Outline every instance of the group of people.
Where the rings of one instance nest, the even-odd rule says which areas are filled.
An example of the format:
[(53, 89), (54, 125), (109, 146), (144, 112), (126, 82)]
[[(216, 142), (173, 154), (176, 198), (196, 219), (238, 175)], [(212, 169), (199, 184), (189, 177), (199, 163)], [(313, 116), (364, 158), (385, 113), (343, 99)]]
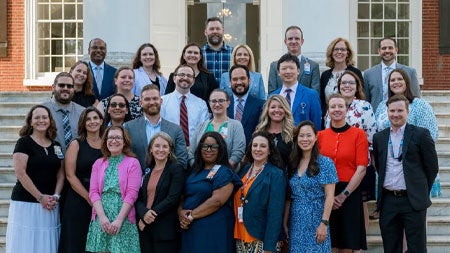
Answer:
[[(354, 65), (354, 52), (345, 38), (334, 39), (326, 51), (328, 69), (320, 76), (318, 64), (302, 55), (303, 31), (297, 26), (287, 27), (284, 39), (288, 52), (270, 66), (267, 97), (261, 74), (256, 72), (253, 51), (246, 45), (231, 47), (223, 42), (223, 27), (220, 18), (208, 18), (205, 28), (206, 46), (188, 43), (183, 49), (179, 65), (167, 80), (160, 71), (160, 55), (152, 44), (146, 43), (139, 47), (131, 67), (115, 68), (105, 63), (107, 44), (97, 37), (89, 43), (90, 62), (76, 62), (69, 73), (62, 72), (54, 79), (52, 100), (30, 108), (13, 154), (14, 166), (18, 180), (12, 194), (7, 227), (7, 252), (239, 252), (332, 252), (356, 252), (367, 249), (366, 236), (369, 215), (366, 202), (376, 198), (385, 252), (403, 252), (402, 237), (407, 241), (408, 252), (426, 252), (426, 210), (430, 205), (430, 194), (439, 196), (439, 185), (433, 184), (438, 171), (437, 157), (434, 144), (438, 136), (436, 119), (430, 105), (421, 98), (415, 70), (396, 62), (395, 58), (398, 48), (393, 38), (382, 38), (378, 49), (382, 62), (362, 74)], [(378, 188), (374, 183), (378, 171)]]

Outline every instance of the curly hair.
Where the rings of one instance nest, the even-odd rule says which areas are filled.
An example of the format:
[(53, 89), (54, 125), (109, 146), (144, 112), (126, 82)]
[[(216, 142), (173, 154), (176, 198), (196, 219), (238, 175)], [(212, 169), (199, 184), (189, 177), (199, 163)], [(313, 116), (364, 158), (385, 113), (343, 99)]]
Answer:
[(31, 123), (32, 119), (33, 113), (36, 109), (41, 108), (45, 109), (47, 111), (50, 122), (50, 126), (48, 128), (46, 132), (46, 137), (52, 140), (54, 140), (55, 139), (57, 135), (57, 131), (56, 124), (50, 110), (46, 107), (42, 105), (34, 105), (30, 110), (27, 115), (25, 120), (25, 124), (19, 131), (19, 136), (23, 137), (24, 136), (31, 135), (33, 132), (33, 128)]
[(265, 131), (256, 131), (252, 136), (252, 138), (249, 145), (244, 157), (244, 161), (242, 167), (249, 163), (253, 163), (254, 159), (252, 155), (252, 148), (253, 140), (257, 137), (261, 137), (265, 138), (268, 142), (269, 153), (268, 158), (268, 162), (277, 167), (281, 169), (284, 169), (284, 164), (280, 154), (275, 144), (274, 138), (273, 138), (271, 134)]

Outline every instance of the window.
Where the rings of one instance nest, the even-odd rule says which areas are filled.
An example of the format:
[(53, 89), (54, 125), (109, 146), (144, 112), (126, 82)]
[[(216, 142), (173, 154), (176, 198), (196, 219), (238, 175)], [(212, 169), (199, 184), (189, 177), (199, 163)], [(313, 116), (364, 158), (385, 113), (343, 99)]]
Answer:
[(392, 37), (397, 40), (397, 44), (399, 48), (399, 52), (397, 56), (397, 61), (402, 64), (410, 65), (410, 59), (409, 57), (411, 49), (410, 45), (411, 31), (411, 25), (410, 0), (358, 0), (357, 34), (358, 52), (357, 60), (359, 69), (366, 69), (379, 63), (380, 59), (378, 53), (378, 43), (381, 38), (386, 37)]

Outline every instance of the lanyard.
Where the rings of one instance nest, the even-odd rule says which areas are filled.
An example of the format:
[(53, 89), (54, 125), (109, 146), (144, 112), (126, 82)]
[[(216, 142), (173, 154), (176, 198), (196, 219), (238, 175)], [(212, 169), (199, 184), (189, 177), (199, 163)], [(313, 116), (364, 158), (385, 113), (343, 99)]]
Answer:
[(244, 204), (245, 198), (244, 190), (247, 186), (252, 180), (256, 179), (263, 170), (266, 164), (267, 163), (264, 163), (261, 168), (257, 170), (255, 175), (254, 176), (250, 176), (253, 174), (253, 170), (254, 166), (253, 163), (250, 169), (246, 174), (246, 179), (244, 182), (243, 180), (243, 184), (240, 189), (241, 195), (240, 193), (241, 206), (245, 205)]
[(400, 142), (400, 144), (398, 150), (398, 155), (396, 158), (394, 154), (393, 146), (391, 138), (391, 135), (389, 135), (388, 147), (390, 151), (391, 155), (391, 156), (393, 159), (397, 159), (400, 162), (402, 159), (402, 154), (403, 140), (403, 136)]

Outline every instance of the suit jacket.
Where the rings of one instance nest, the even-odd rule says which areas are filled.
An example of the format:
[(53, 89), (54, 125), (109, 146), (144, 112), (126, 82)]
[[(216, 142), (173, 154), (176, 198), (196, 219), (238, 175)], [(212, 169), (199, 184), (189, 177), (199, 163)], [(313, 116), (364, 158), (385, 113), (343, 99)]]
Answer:
[[(286, 189), (286, 180), (283, 170), (269, 163), (266, 163), (265, 167), (251, 185), (245, 197), (244, 203), (243, 216), (244, 224), (249, 234), (263, 242), (263, 249), (269, 251), (275, 252), (276, 244), (281, 231)], [(239, 172), (239, 177), (243, 178), (250, 168), (250, 163)]]
[[(305, 120), (310, 120), (314, 123), (317, 130), (321, 130), (321, 123), (322, 113), (320, 101), (318, 93), (313, 90), (303, 86), (304, 85), (298, 85), (295, 94), (292, 111), (295, 126), (301, 122)], [(280, 94), (282, 87), (280, 87), (272, 93), (270, 95), (276, 94)]]
[[(375, 112), (379, 104), (383, 99), (383, 89), (382, 84), (383, 86), (382, 73), (382, 65), (381, 63), (369, 69), (365, 70), (363, 75), (364, 81), (364, 90), (366, 98), (366, 101), (370, 102)], [(414, 96), (421, 97), (420, 87), (418, 82), (416, 70), (413, 68), (397, 63), (397, 68), (401, 68), (407, 72), (411, 80), (411, 90)]]
[[(151, 233), (156, 240), (173, 240), (177, 238), (177, 229), (179, 226), (177, 211), (183, 189), (185, 180), (185, 173), (183, 167), (177, 163), (173, 163), (169, 160), (166, 164), (156, 187), (154, 199), (151, 209), (157, 213), (157, 216), (154, 222), (147, 226), (144, 230), (145, 233)], [(147, 207), (147, 188), (152, 171), (144, 175), (142, 185), (139, 191), (138, 199), (136, 204), (137, 218), (142, 219), (149, 209)]]
[[(320, 92), (320, 75), (319, 66), (316, 62), (302, 56), (300, 63), (300, 73), (298, 77), (298, 82), (304, 86), (312, 89), (316, 91), (319, 96)], [(268, 92), (269, 94), (281, 87), (282, 87), (283, 83), (281, 79), (278, 74), (277, 65), (277, 61), (275, 61), (270, 64), (269, 78), (268, 81)], [(305, 72), (305, 64), (307, 61), (310, 65), (310, 72), (309, 74)]]
[[(134, 153), (135, 153), (143, 171), (147, 168), (146, 162), (147, 148), (149, 143), (147, 143), (146, 128), (145, 115), (136, 119), (129, 121), (124, 124), (124, 127), (128, 132), (131, 138), (132, 142), (131, 146)], [(174, 143), (175, 147), (175, 153), (178, 162), (185, 168), (187, 163), (187, 153), (186, 144), (183, 133), (181, 127), (173, 123), (161, 118), (161, 130), (169, 135), (172, 139)]]
[[(99, 94), (99, 92), (97, 84), (95, 78), (93, 78), (93, 90), (95, 95), (99, 101), (110, 96), (114, 94), (115, 90), (115, 87), (114, 76), (117, 69), (110, 65), (108, 65), (105, 61), (104, 68), (104, 72), (102, 81), (102, 85), (101, 94)], [(92, 68), (91, 64), (89, 64), (91, 68), (91, 74), (92, 72), (94, 77), (95, 76), (96, 70)]]
[[(249, 95), (245, 104), (244, 111), (242, 116), (242, 120), (241, 122), (243, 127), (246, 140), (246, 146), (248, 145), (259, 121), (265, 101), (257, 98), (251, 95)], [(234, 108), (234, 99), (232, 96), (230, 105), (227, 110), (227, 116), (230, 118), (235, 119), (234, 114), (235, 113)]]
[[(424, 128), (415, 126), (410, 124), (406, 124), (403, 139), (402, 158), (403, 170), (407, 191), (407, 195), (412, 208), (416, 210), (423, 210), (427, 208), (431, 205), (429, 194), (433, 183), (438, 171), (438, 160), (434, 142), (428, 130)], [(386, 171), (386, 166), (388, 151), (388, 142), (390, 134), (390, 128), (387, 128), (382, 131), (375, 134), (373, 140), (373, 150), (375, 157), (374, 162), (379, 174), (378, 183), (378, 199), (377, 204), (378, 208), (382, 208), (383, 194), (383, 188)]]

